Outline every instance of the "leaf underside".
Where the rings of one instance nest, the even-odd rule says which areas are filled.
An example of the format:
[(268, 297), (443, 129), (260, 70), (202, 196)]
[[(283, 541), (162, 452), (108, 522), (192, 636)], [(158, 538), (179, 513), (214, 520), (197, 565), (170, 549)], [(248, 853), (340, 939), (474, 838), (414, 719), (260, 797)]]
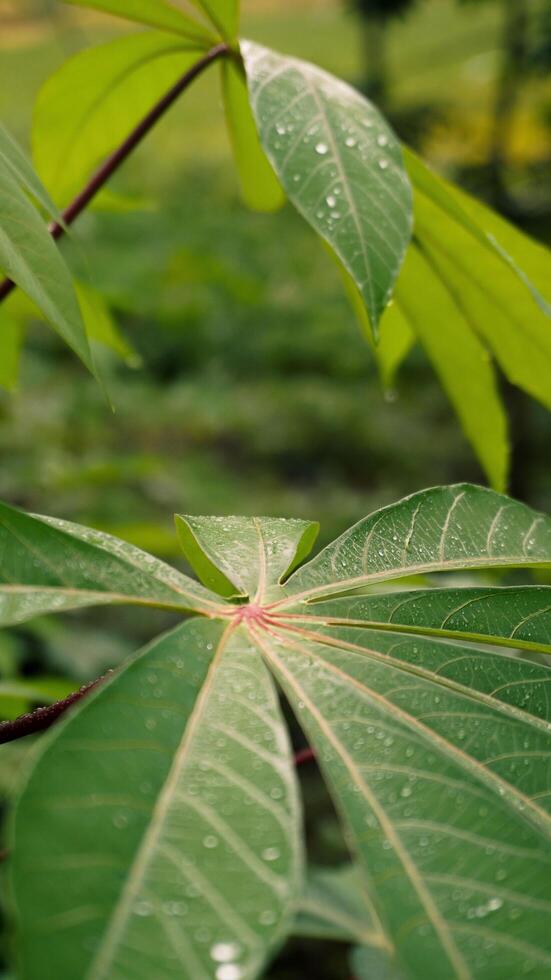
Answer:
[[(29, 980), (71, 975), (96, 979), (134, 976), (255, 977), (288, 932), (354, 941), (359, 975), (495, 980), (503, 975), (545, 978), (551, 969), (548, 917), (551, 907), (551, 667), (519, 658), (518, 649), (551, 653), (551, 587), (524, 585), (444, 588), (342, 595), (348, 591), (421, 572), (551, 565), (551, 519), (490, 490), (464, 485), (426, 490), (369, 516), (289, 576), (289, 570), (313, 542), (315, 527), (268, 518), (179, 518), (182, 545), (206, 585), (220, 588), (221, 597), (194, 582), (195, 618), (151, 645), (54, 730), (20, 797), (12, 827), (12, 878), (20, 961)], [(357, 864), (340, 875), (320, 870), (302, 887), (299, 811), (290, 749), (269, 672), (281, 686), (312, 746), (342, 819)], [(101, 586), (124, 581), (119, 560), (143, 571), (145, 556), (96, 532), (6, 509), (3, 524), (11, 578), (24, 568), (27, 580), (44, 574), (40, 563), (27, 564), (31, 525), (62, 536), (48, 551), (50, 566), (64, 563), (62, 545), (80, 549), (68, 566), (106, 559)], [(150, 573), (158, 585), (172, 582), (167, 567), (150, 558)]]

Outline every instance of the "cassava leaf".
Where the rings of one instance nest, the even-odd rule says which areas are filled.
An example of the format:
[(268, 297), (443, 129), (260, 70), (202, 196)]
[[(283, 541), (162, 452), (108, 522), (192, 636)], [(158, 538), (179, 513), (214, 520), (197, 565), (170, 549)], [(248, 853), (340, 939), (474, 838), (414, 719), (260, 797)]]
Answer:
[(246, 79), (242, 66), (232, 58), (225, 58), (221, 65), (222, 87), (226, 119), (235, 161), (239, 175), (242, 195), (245, 203), (254, 210), (263, 211), (273, 211), (282, 206), (286, 197), (260, 144), (257, 129), (250, 107)]
[[(20, 964), (25, 977), (56, 980), (61, 976), (91, 980), (187, 976), (199, 979), (224, 976), (220, 964), (234, 964), (233, 976), (256, 977), (269, 952), (288, 926), (301, 877), (296, 780), (286, 732), (271, 679), (244, 632), (213, 622), (192, 620), (156, 642), (87, 701), (55, 734), (38, 761), (17, 806), (13, 876), (20, 940)], [(17, 849), (18, 840), (39, 827), (31, 847)], [(92, 794), (89, 773), (98, 773)]]
[(411, 231), (411, 193), (398, 142), (385, 121), (373, 105), (351, 87), (309, 63), (281, 55), (246, 40), (241, 46), (248, 79), (250, 98), (262, 145), (292, 203), (336, 253), (358, 287), (368, 312), (373, 333), (388, 302), (409, 242)]
[(9, 391), (13, 391), (17, 385), (19, 374), (19, 362), (23, 336), (22, 328), (18, 320), (14, 317), (4, 308), (0, 308), (0, 385)]
[(21, 622), (50, 611), (58, 611), (99, 604), (133, 603), (177, 609), (216, 609), (217, 598), (197, 583), (149, 555), (109, 535), (66, 522), (29, 515), (0, 503), (0, 550), (1, 554), (0, 597), (0, 624), (7, 625)]
[(88, 283), (80, 282), (75, 283), (76, 290), (82, 315), (89, 339), (97, 342), (111, 350), (126, 362), (130, 367), (138, 367), (141, 362), (140, 357), (121, 333), (115, 320), (101, 294)]
[(350, 953), (350, 964), (355, 980), (408, 980), (391, 959), (381, 950), (371, 947), (357, 947)]
[(40, 191), (38, 179), (30, 176), (30, 164), (21, 163), (21, 154), (4, 138), (0, 147), (0, 196), (0, 270), (21, 288), (39, 308), (48, 321), (91, 371), (93, 367), (89, 346), (69, 270), (52, 239), (42, 218), (28, 194), (49, 206), (46, 192)]
[(310, 552), (319, 531), (319, 524), (305, 521), (273, 518), (249, 518), (237, 517), (211, 518), (176, 515), (176, 522), (179, 539), (187, 559), (203, 583), (224, 596), (248, 596), (255, 602), (264, 597), (267, 589), (276, 584), (298, 564)]
[(62, 0), (67, 4), (94, 9), (135, 22), (184, 36), (198, 42), (207, 43), (213, 38), (202, 25), (183, 13), (180, 9), (165, 0)]
[(239, 0), (192, 0), (196, 7), (204, 12), (219, 33), (229, 41), (235, 41), (238, 32), (239, 20)]
[[(63, 577), (65, 586), (89, 587), (90, 572), (106, 591), (116, 579), (122, 598), (202, 614), (164, 636), (96, 691), (51, 734), (23, 789), (12, 826), (12, 881), (22, 975), (31, 980), (56, 980), (60, 974), (91, 980), (188, 976), (213, 980), (236, 976), (253, 980), (286, 931), (359, 942), (358, 975), (456, 980), (494, 980), (501, 976), (545, 977), (551, 968), (548, 922), (551, 902), (551, 667), (510, 655), (518, 647), (551, 652), (551, 586), (428, 589), (331, 598), (337, 593), (418, 573), (470, 568), (551, 566), (551, 519), (490, 490), (465, 485), (425, 490), (366, 518), (287, 578), (312, 544), (316, 526), (273, 518), (178, 518), (179, 536), (188, 558), (205, 583), (223, 592), (220, 598), (146, 555), (98, 532), (2, 508), (0, 575), (10, 583), (34, 581), (40, 598), (47, 576)], [(275, 675), (316, 753), (358, 864), (353, 872), (317, 871), (303, 891), (293, 764), (274, 688), (265, 667)]]
[(59, 220), (59, 215), (53, 202), (37, 176), (30, 162), (19, 146), (2, 124), (0, 124), (0, 168), (9, 170), (20, 186), (27, 191), (44, 210), (47, 215), (55, 220)]
[(521, 566), (551, 567), (551, 518), (493, 491), (467, 484), (459, 484), (451, 487), (439, 487), (419, 492), (360, 521), (292, 576), (285, 586), (286, 593), (296, 599), (308, 599), (359, 588), (378, 581), (429, 572), (442, 572), (463, 569)]
[(414, 243), (408, 253), (395, 295), (396, 304), (414, 334), (424, 348), (454, 407), (467, 437), (473, 446), (491, 485), (500, 492), (506, 488), (509, 464), (509, 446), (505, 408), (497, 388), (495, 373), (488, 351), (472, 329), (455, 297), (450, 293), (430, 255)]
[(97, 164), (117, 147), (152, 106), (201, 56), (202, 49), (197, 45), (166, 34), (151, 31), (118, 38), (105, 44), (80, 52), (65, 62), (60, 69), (48, 78), (38, 94), (33, 121), (33, 151), (35, 166), (42, 179), (56, 200), (65, 202), (78, 190)]

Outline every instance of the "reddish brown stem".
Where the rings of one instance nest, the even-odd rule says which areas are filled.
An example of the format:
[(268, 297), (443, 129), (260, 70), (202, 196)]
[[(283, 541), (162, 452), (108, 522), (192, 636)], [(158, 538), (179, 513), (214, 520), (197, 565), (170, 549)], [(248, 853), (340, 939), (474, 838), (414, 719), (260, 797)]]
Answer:
[(108, 676), (110, 672), (95, 680), (84, 685), (64, 699), (22, 715), (13, 720), (0, 722), (0, 745), (47, 729), (63, 714), (76, 703), (82, 699)]
[[(214, 61), (230, 53), (230, 47), (225, 43), (220, 43), (210, 50), (192, 66), (154, 106), (122, 143), (106, 160), (91, 178), (84, 188), (62, 212), (60, 222), (53, 222), (48, 225), (48, 229), (53, 238), (57, 240), (83, 211), (111, 177), (150, 131), (157, 122), (190, 84)], [(0, 302), (6, 298), (17, 285), (7, 277), (0, 284)]]

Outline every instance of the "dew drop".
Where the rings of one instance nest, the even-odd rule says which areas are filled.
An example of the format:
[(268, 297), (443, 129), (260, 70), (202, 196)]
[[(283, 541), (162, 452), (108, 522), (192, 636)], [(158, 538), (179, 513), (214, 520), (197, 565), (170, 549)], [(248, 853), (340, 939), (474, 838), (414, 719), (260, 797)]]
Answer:
[(318, 142), (315, 147), (315, 151), (320, 155), (325, 155), (328, 151), (328, 147), (326, 143), (322, 142)]
[(388, 167), (388, 160), (384, 158), (382, 158), (378, 161), (378, 165), (381, 170), (386, 170)]
[(210, 957), (217, 962), (223, 963), (231, 961), (237, 958), (240, 954), (241, 948), (236, 942), (217, 942), (210, 948)]
[(274, 861), (278, 859), (280, 855), (279, 849), (275, 847), (269, 847), (262, 851), (262, 858), (267, 861)]
[(203, 840), (203, 844), (205, 848), (210, 849), (216, 848), (218, 844), (218, 838), (214, 835), (207, 835)]

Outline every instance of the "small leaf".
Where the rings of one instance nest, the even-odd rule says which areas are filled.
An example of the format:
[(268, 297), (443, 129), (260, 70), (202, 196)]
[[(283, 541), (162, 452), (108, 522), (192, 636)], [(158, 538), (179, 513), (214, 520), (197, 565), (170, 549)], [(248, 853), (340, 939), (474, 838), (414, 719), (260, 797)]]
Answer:
[(499, 394), (494, 370), (487, 350), (472, 330), (455, 296), (450, 292), (428, 253), (414, 244), (409, 250), (396, 291), (396, 302), (403, 316), (427, 353), (457, 413), (467, 437), (473, 446), (491, 484), (496, 490), (503, 491), (506, 487), (509, 459), (509, 445), (505, 409)]
[(236, 165), (239, 175), (243, 200), (252, 210), (272, 212), (282, 206), (285, 200), (285, 195), (261, 146), (255, 122), (250, 108), (246, 80), (242, 66), (232, 58), (225, 58), (221, 65), (222, 88), (226, 118)]
[(289, 198), (304, 217), (335, 251), (357, 285), (368, 311), (372, 328), (375, 334), (379, 319), (389, 300), (411, 236), (411, 193), (398, 142), (385, 121), (373, 105), (351, 87), (309, 63), (281, 55), (247, 41), (241, 45), (248, 78), (250, 98), (262, 144)]
[(176, 515), (176, 524), (180, 543), (187, 559), (202, 582), (210, 588), (224, 596), (248, 596), (256, 602), (262, 601), (271, 586), (275, 586), (301, 562), (311, 550), (319, 530), (319, 524), (305, 521), (273, 518), (249, 518), (237, 517), (211, 518)]
[(439, 487), (419, 492), (360, 521), (294, 574), (285, 585), (285, 592), (296, 600), (356, 589), (376, 582), (413, 574), (464, 569), (520, 566), (551, 567), (551, 518), (493, 491), (467, 484), (460, 484), (454, 487)]
[(9, 391), (13, 391), (17, 386), (19, 374), (19, 364), (21, 348), (23, 340), (23, 333), (21, 325), (17, 319), (9, 314), (6, 309), (0, 307), (0, 385)]
[(196, 7), (204, 12), (220, 34), (229, 41), (233, 41), (236, 39), (239, 27), (239, 0), (192, 0)]
[(4, 126), (0, 122), (0, 164), (5, 169), (9, 169), (19, 185), (27, 191), (44, 210), (46, 214), (54, 220), (59, 220), (59, 214), (54, 204), (38, 178), (30, 162)]
[(407, 978), (384, 952), (375, 948), (358, 947), (351, 951), (350, 960), (350, 965), (353, 972), (354, 980), (407, 980)]
[[(125, 669), (83, 701), (80, 709), (54, 730), (17, 804), (15, 851), (11, 871), (19, 934), (20, 965), (27, 980), (58, 980), (59, 976), (103, 980), (133, 977), (221, 977), (220, 964), (232, 964), (242, 980), (257, 977), (266, 958), (288, 928), (301, 882), (298, 797), (293, 761), (274, 686), (259, 657), (252, 652), (245, 634), (211, 621), (192, 620), (156, 641)], [(28, 840), (28, 846), (17, 848), (18, 840)]]
[(65, 62), (59, 70), (48, 78), (38, 94), (33, 120), (33, 142), (35, 166), (56, 200), (65, 202), (79, 189), (98, 163), (115, 149), (150, 109), (200, 57), (203, 49), (162, 33), (147, 32), (122, 37), (97, 47), (82, 51)]
[(62, 0), (67, 4), (94, 9), (135, 22), (184, 36), (198, 42), (208, 43), (212, 37), (202, 25), (186, 15), (178, 8), (165, 0)]
[(175, 610), (217, 608), (217, 597), (195, 582), (151, 556), (111, 536), (66, 522), (26, 514), (0, 503), (0, 551), (2, 555), (0, 593), (0, 624), (5, 625), (18, 623), (50, 611), (59, 611), (93, 605), (126, 603), (171, 608)]

